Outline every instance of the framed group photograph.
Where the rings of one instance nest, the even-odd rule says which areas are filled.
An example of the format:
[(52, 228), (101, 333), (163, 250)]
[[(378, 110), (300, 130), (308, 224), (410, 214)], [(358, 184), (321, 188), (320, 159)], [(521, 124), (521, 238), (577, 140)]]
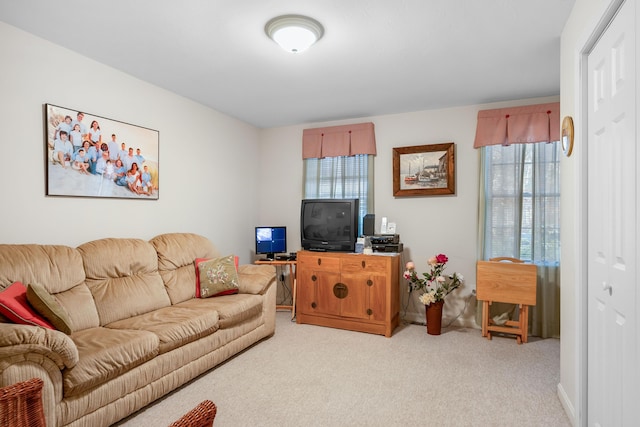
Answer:
[(455, 194), (455, 163), (454, 150), (455, 144), (451, 142), (438, 144), (393, 148), (393, 196), (419, 196)]
[(107, 118), (91, 113), (45, 103), (46, 196), (117, 198), (154, 200), (159, 199), (159, 131)]

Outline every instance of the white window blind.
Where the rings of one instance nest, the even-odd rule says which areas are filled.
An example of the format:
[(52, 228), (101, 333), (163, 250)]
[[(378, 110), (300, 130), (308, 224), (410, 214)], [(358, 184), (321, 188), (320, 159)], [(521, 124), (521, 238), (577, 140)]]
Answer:
[(559, 170), (560, 142), (551, 143), (517, 144), (506, 146), (498, 145), (483, 147), (485, 207), (484, 242), (484, 259), (502, 256), (512, 256), (526, 261), (550, 265), (559, 263), (560, 255), (560, 207)]
[(361, 155), (318, 158), (308, 158), (304, 160), (304, 190), (303, 195), (305, 199), (320, 198), (359, 198), (359, 226), (358, 235), (362, 235), (362, 219), (366, 213), (373, 212), (373, 155), (361, 154)]

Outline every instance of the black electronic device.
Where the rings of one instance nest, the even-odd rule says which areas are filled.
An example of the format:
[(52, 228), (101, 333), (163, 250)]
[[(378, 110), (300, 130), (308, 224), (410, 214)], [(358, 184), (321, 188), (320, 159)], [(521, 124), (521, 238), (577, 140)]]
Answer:
[(375, 234), (375, 214), (366, 214), (363, 219), (363, 235), (366, 236), (371, 236)]
[(372, 244), (396, 244), (400, 243), (400, 239), (398, 234), (378, 234), (380, 235), (375, 235), (370, 237), (370, 240)]
[(265, 255), (265, 260), (274, 260), (277, 253), (287, 253), (286, 238), (286, 227), (282, 226), (259, 226), (255, 228), (255, 251), (257, 255)]
[(339, 251), (354, 252), (359, 227), (359, 199), (303, 199), (301, 205), (300, 223), (301, 241), (302, 249), (316, 251)]
[(385, 244), (372, 244), (372, 248), (374, 252), (379, 252), (398, 253), (403, 251), (403, 244), (401, 243), (387, 243)]

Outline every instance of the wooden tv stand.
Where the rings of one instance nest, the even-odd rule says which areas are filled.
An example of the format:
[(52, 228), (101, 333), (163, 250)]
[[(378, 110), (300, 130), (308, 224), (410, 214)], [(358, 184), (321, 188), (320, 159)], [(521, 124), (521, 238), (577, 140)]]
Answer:
[(296, 318), (298, 324), (310, 324), (378, 334), (390, 337), (399, 322), (399, 254), (385, 253), (369, 255), (350, 253), (298, 251), (297, 256), (297, 289)]

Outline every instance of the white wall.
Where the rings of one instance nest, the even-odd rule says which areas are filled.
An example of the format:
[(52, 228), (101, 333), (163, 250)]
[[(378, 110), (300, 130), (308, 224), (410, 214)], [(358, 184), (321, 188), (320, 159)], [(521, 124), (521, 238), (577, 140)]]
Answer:
[[(448, 297), (445, 304), (444, 321), (452, 320), (464, 311), (465, 301), (469, 301), (467, 309), (456, 323), (475, 327), (475, 299), (470, 297), (471, 290), (475, 289), (475, 267), (477, 258), (478, 186), (479, 153), (473, 148), (478, 110), (559, 101), (559, 96), (508, 102), (381, 116), (270, 129), (261, 131), (261, 182), (259, 196), (261, 206), (259, 220), (265, 224), (282, 224), (288, 227), (288, 247), (294, 250), (300, 249), (299, 226), (299, 209), (302, 196), (302, 130), (308, 128), (365, 122), (374, 122), (378, 155), (375, 159), (375, 210), (377, 231), (383, 216), (397, 223), (397, 232), (404, 244), (403, 263), (412, 259), (421, 272), (426, 270), (426, 260), (439, 252), (449, 256), (448, 273), (458, 272), (465, 276), (465, 286)], [(397, 147), (433, 144), (453, 141), (456, 145), (456, 194), (452, 196), (393, 197), (392, 148)], [(402, 292), (402, 309), (407, 308), (406, 320), (424, 321), (424, 307), (415, 299), (407, 303), (406, 292)]]
[[(253, 197), (258, 179), (258, 129), (91, 60), (0, 22), (0, 126), (2, 133), (0, 142), (0, 243), (29, 243), (77, 245), (90, 240), (106, 237), (136, 237), (147, 239), (165, 232), (195, 232), (210, 238), (222, 253), (237, 253), (243, 262), (249, 262), (253, 239), (253, 229), (257, 216), (258, 200)], [(44, 103), (49, 103), (157, 130), (160, 138), (160, 191), (158, 201), (143, 200), (52, 197), (45, 197)]]
[(582, 138), (586, 124), (580, 107), (585, 101), (582, 96), (579, 77), (582, 72), (580, 58), (585, 49), (587, 43), (610, 6), (621, 2), (617, 0), (577, 0), (563, 31), (561, 41), (561, 116), (573, 116), (575, 131), (575, 141), (572, 156), (563, 160), (561, 164), (562, 177), (561, 190), (561, 245), (562, 249), (561, 258), (562, 267), (561, 272), (561, 356), (559, 396), (574, 425), (586, 424), (586, 355), (583, 350), (586, 343), (585, 309), (586, 293), (586, 283), (583, 272), (583, 259), (586, 241), (580, 219), (585, 209), (586, 198), (585, 175), (586, 154), (583, 149)]

